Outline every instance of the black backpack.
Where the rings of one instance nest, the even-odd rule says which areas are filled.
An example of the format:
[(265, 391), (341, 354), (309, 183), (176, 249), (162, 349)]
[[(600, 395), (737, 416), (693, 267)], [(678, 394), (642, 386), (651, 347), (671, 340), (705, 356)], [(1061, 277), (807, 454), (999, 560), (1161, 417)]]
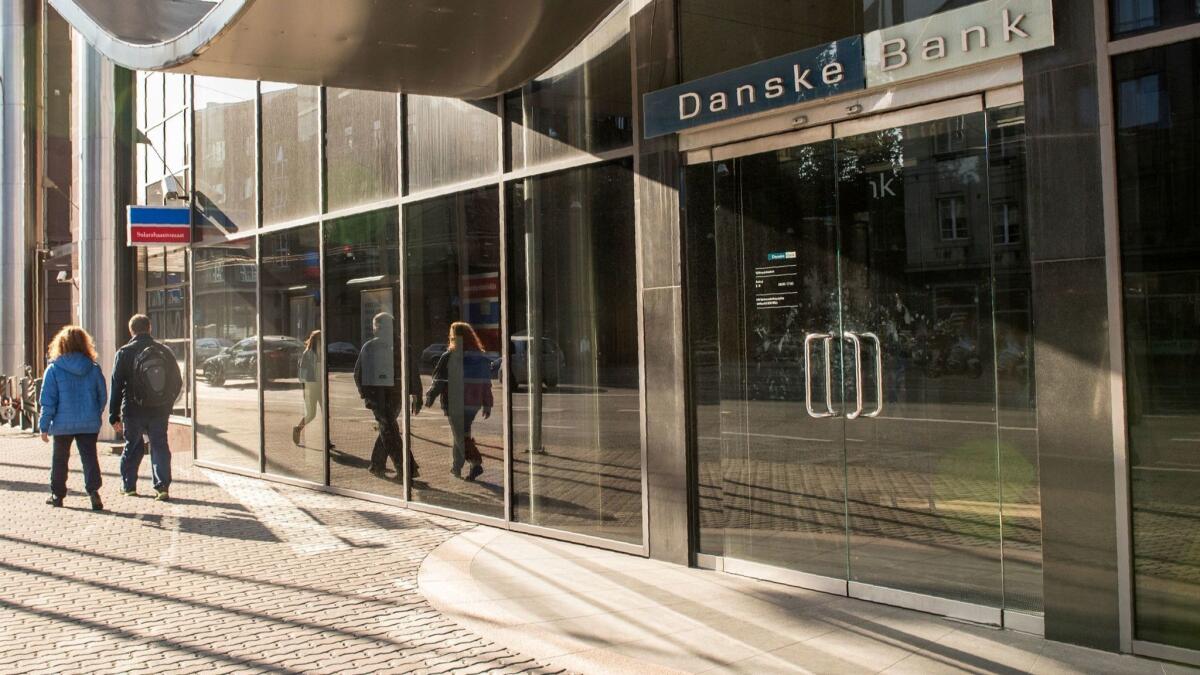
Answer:
[(172, 408), (182, 388), (182, 380), (174, 354), (171, 350), (157, 342), (153, 342), (140, 352), (134, 360), (132, 371), (128, 381), (128, 398), (140, 407), (150, 409)]

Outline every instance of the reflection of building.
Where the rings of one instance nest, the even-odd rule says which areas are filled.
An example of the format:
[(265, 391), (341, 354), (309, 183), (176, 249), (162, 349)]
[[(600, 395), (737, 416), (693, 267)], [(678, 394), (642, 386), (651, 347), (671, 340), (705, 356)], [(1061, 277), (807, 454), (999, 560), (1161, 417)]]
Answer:
[[(560, 62), (513, 90), (475, 102), (329, 87), (123, 70), (94, 58), (88, 70), (71, 73), (67, 26), (39, 0), (27, 0), (25, 43), (5, 39), (4, 212), (14, 214), (0, 229), (0, 373), (39, 361), (45, 334), (70, 318), (96, 328), (112, 351), (127, 313), (144, 308), (183, 360), (242, 345), (236, 383), (194, 367), (175, 425), (202, 464), (284, 479), (643, 555), (871, 597), (1102, 648), (1197, 663), (1200, 631), (1195, 475), (1200, 422), (1200, 244), (1196, 88), (1200, 40), (1195, 13), (1135, 1), (1115, 3), (1111, 19), (1072, 0), (1055, 0), (1059, 45), (648, 139), (643, 95), (815, 46), (910, 20), (957, 21), (960, 2), (866, 2), (859, 8), (796, 0), (641, 0), (622, 4)], [(413, 413), (412, 399), (430, 391), (455, 321), (470, 322), (481, 337), (491, 380), (473, 372), (475, 405), (490, 391), (501, 414), (472, 420), (486, 471), (472, 484), (448, 475), (453, 404)], [(160, 202), (191, 197), (200, 225), (194, 247), (131, 251), (119, 246), (115, 204)], [(392, 460), (368, 473), (379, 430), (395, 418), (422, 469), (415, 483)], [(381, 378), (383, 414), (361, 389), (364, 359)], [(21, 72), (31, 84), (17, 87), (12, 70), (44, 45), (48, 58)], [(757, 272), (773, 264), (774, 298), (762, 301)], [(319, 329), (323, 347), (301, 367), (302, 344)], [(319, 417), (296, 443), (295, 426), (311, 407)], [(52, 92), (105, 105), (72, 109)], [(60, 268), (81, 285), (52, 283)], [(183, 187), (171, 198), (167, 175)]]

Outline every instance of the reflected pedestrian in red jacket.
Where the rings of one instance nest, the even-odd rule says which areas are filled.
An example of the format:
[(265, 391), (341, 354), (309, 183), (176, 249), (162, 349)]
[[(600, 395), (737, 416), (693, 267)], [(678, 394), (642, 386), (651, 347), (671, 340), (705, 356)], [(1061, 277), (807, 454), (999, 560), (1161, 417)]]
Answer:
[(425, 406), (432, 406), (434, 401), (440, 398), (443, 411), (449, 419), (454, 439), (451, 473), (461, 478), (463, 465), (469, 462), (471, 467), (465, 479), (473, 482), (483, 471), (482, 456), (472, 435), (471, 427), (481, 409), (485, 420), (489, 418), (494, 404), (491, 383), (491, 362), (484, 353), (482, 342), (471, 325), (465, 322), (453, 322), (450, 327), (447, 352), (440, 357), (434, 369), (433, 382), (426, 396)]

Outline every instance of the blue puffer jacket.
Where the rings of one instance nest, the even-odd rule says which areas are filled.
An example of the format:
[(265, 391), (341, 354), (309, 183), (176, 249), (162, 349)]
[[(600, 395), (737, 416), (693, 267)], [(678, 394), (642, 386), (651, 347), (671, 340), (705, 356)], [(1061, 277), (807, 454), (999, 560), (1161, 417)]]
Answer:
[(41, 412), (39, 426), (42, 431), (54, 436), (99, 433), (101, 426), (101, 416), (105, 408), (107, 396), (105, 379), (99, 366), (83, 353), (69, 353), (54, 360), (45, 372), (40, 400)]

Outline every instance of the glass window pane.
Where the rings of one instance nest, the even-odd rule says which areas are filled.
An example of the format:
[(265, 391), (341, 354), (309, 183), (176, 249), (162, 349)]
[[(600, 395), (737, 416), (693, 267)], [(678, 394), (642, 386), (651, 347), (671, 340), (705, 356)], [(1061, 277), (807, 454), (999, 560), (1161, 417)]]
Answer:
[(264, 451), (266, 472), (319, 483), (325, 480), (325, 434), (322, 402), (324, 373), (320, 326), (320, 269), (318, 228), (316, 224), (262, 236), (261, 301)]
[(166, 163), (167, 174), (173, 175), (182, 180), (181, 176), (179, 175), (186, 163), (186, 150), (185, 121), (187, 116), (183, 113), (179, 113), (168, 119), (164, 126), (165, 131), (164, 146), (162, 150)]
[(145, 123), (150, 126), (164, 120), (165, 102), (163, 79), (163, 73), (155, 72), (147, 73), (146, 86), (147, 118)]
[(407, 287), (408, 353), (419, 359), (420, 390), (424, 395), (425, 411), (409, 420), (412, 450), (421, 470), (422, 480), (413, 484), (413, 500), (496, 517), (504, 517), (504, 432), (500, 402), (500, 259), (498, 189), (488, 188), (405, 206), (405, 244)]
[(1111, 31), (1114, 37), (1122, 37), (1141, 32), (1183, 25), (1200, 21), (1200, 0), (1110, 0)]
[(332, 211), (392, 198), (398, 196), (397, 119), (397, 94), (330, 88), (326, 92), (327, 122), (326, 140), (328, 209)]
[(403, 383), (399, 351), (399, 258), (397, 210), (387, 209), (330, 222), (325, 225), (325, 252), (326, 344), (328, 369), (330, 466), (331, 485), (400, 498), (404, 496), (401, 472), (402, 440), (398, 421), (403, 412)]
[(147, 182), (158, 181), (164, 176), (164, 169), (163, 158), (165, 146), (165, 133), (163, 124), (150, 129), (146, 135), (151, 144), (147, 149), (147, 171), (146, 178)]
[(320, 110), (319, 87), (262, 83), (263, 183), (263, 224), (267, 225), (316, 215), (319, 210), (318, 140)]
[(1135, 638), (1190, 649), (1200, 648), (1200, 526), (1200, 375), (1200, 190), (1200, 117), (1195, 104), (1200, 98), (1200, 42), (1195, 40), (1114, 58), (1117, 121), (1117, 152), (1126, 342), (1126, 388), (1131, 459)]
[(256, 228), (256, 139), (255, 102), (257, 87), (256, 82), (207, 77), (194, 77), (196, 154), (196, 205), (199, 216), (198, 233), (200, 239), (206, 241), (221, 239), (226, 235)]
[(509, 363), (503, 369), (512, 408), (514, 517), (523, 522), (633, 543), (642, 542), (640, 408), (636, 278), (631, 267), (613, 262), (635, 259), (632, 170), (629, 160), (528, 179), (507, 186), (512, 253), (509, 271)]
[(147, 125), (147, 112), (149, 104), (147, 92), (147, 80), (150, 73), (143, 71), (136, 71), (136, 94), (137, 98), (136, 113), (136, 124), (139, 129), (145, 129)]
[(725, 0), (680, 0), (683, 80), (688, 81), (851, 36), (861, 32), (862, 19), (858, 9), (873, 0), (825, 0), (816, 4), (810, 0), (740, 0), (736, 3)]
[(988, 111), (988, 184), (995, 244), (992, 249), (994, 289), (994, 338), (1001, 491), (1004, 591), (1004, 604), (1007, 609), (1035, 613), (1042, 611), (1042, 527), (1039, 466), (1039, 438), (1035, 381), (1032, 312), (1032, 277), (1028, 243), (1020, 235), (1019, 224), (1025, 221), (1027, 181), (1025, 120), (1024, 105)]
[(498, 120), (495, 99), (471, 102), (437, 97), (409, 95), (406, 99), (407, 113), (406, 119), (407, 131), (406, 175), (407, 191), (411, 193), (499, 173)]
[(717, 253), (714, 169), (710, 162), (688, 166), (685, 170), (686, 225), (685, 230), (690, 381), (691, 427), (693, 455), (696, 459), (698, 542), (698, 552), (711, 555), (724, 555), (724, 528), (722, 452), (721, 386), (719, 328), (721, 319), (717, 289), (718, 261)]
[(256, 286), (258, 269), (255, 258), (255, 247), (253, 238), (194, 250), (194, 348), (196, 367), (196, 451), (198, 459), (259, 471), (260, 434), (259, 397), (257, 387)]
[(172, 115), (183, 110), (185, 106), (185, 90), (186, 76), (177, 74), (164, 73), (164, 107), (166, 115)]
[[(155, 335), (169, 346), (176, 355), (181, 373), (189, 373), (191, 366), (191, 347), (190, 332), (191, 324), (188, 311), (187, 249), (178, 247), (165, 248), (166, 273), (164, 281), (166, 286), (163, 291), (162, 315), (157, 321), (153, 316)], [(173, 412), (177, 415), (190, 416), (190, 395), (188, 378), (184, 378), (184, 387), (181, 391)]]
[(577, 47), (557, 64), (520, 90), (509, 94), (505, 101), (509, 133), (509, 164), (513, 170), (588, 153), (597, 153), (627, 146), (632, 143), (632, 102), (628, 4), (624, 3)]

